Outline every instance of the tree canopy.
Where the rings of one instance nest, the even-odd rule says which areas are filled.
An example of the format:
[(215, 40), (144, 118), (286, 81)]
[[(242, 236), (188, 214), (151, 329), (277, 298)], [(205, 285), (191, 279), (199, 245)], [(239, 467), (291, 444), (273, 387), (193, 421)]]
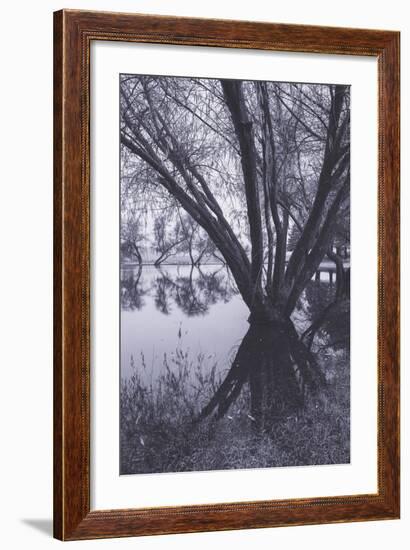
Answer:
[(173, 221), (179, 232), (188, 224), (181, 224), (181, 213), (203, 232), (229, 267), (239, 290), (253, 317), (267, 320), (290, 315), (306, 285), (333, 244), (336, 236), (344, 232), (348, 215), (350, 170), (349, 125), (349, 90), (348, 86), (150, 76), (121, 75), (122, 208), (125, 213), (131, 209), (151, 218), (156, 228), (161, 228), (161, 216)]

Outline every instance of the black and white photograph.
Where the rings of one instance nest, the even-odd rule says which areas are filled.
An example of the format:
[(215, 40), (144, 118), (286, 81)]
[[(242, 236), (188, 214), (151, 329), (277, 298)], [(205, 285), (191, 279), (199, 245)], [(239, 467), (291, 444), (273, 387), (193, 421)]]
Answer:
[(120, 170), (120, 223), (119, 232), (120, 264), (120, 475), (340, 464), (350, 464), (350, 85), (121, 74), (119, 78)]

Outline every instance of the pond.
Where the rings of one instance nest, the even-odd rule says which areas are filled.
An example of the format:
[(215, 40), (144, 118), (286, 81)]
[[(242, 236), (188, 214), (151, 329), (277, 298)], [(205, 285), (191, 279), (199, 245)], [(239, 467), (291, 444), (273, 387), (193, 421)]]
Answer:
[[(301, 403), (300, 396), (305, 394), (304, 379), (297, 378), (289, 362), (301, 348), (290, 338), (291, 332), (273, 330), (269, 324), (248, 324), (249, 313), (227, 269), (220, 265), (201, 265), (199, 269), (185, 265), (141, 266), (123, 265), (121, 271), (121, 380), (120, 409), (120, 474), (214, 470), (321, 464), (344, 464), (350, 462), (350, 425), (349, 304), (316, 334), (312, 352), (326, 383)], [(306, 287), (292, 315), (292, 323), (301, 335), (335, 297), (335, 282), (314, 277)]]
[[(185, 265), (166, 265), (159, 268), (146, 265), (140, 266), (122, 264), (121, 272), (121, 379), (128, 379), (135, 367), (146, 383), (154, 383), (164, 368), (164, 361), (179, 349), (193, 358), (204, 357), (207, 365), (216, 365), (217, 371), (222, 374), (229, 369), (233, 356), (249, 327), (247, 320), (249, 312), (238, 292), (229, 271), (221, 265), (202, 265), (198, 268)], [(312, 281), (302, 296), (299, 307), (294, 314), (294, 321), (298, 329), (302, 329), (317, 308), (321, 308), (329, 298), (332, 285), (324, 279), (320, 281)]]

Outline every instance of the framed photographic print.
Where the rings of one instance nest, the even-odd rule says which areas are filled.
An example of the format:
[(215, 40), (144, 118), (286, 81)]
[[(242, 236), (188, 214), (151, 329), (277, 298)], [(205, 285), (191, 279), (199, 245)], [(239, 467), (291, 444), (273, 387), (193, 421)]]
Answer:
[(399, 518), (399, 36), (398, 32), (63, 10), (54, 14), (54, 252), (54, 534), (65, 540)]

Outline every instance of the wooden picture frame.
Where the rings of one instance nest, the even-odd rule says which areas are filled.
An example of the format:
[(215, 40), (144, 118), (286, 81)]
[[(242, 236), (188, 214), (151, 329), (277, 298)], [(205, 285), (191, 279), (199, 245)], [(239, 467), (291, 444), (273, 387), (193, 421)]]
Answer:
[[(64, 10), (54, 13), (54, 537), (64, 540), (71, 540), (142, 535), (360, 521), (398, 518), (400, 506), (399, 439), (399, 32), (168, 17), (144, 15)], [(372, 56), (378, 60), (379, 159), (378, 165), (378, 493), (370, 494), (248, 502), (140, 509), (90, 510), (90, 151), (89, 147), (90, 101), (90, 45), (93, 40), (136, 42), (329, 54)]]

